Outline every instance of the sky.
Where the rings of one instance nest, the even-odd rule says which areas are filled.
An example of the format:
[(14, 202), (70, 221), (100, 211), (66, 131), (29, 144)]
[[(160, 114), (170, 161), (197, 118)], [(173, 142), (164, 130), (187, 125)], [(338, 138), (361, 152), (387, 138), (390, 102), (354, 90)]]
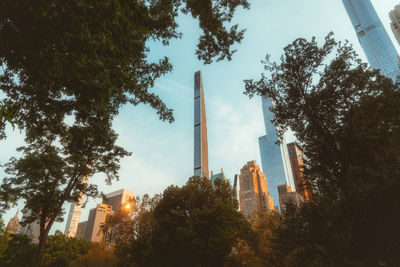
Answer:
[[(155, 111), (144, 105), (133, 106), (129, 105), (123, 107), (114, 121), (113, 127), (119, 135), (118, 144), (132, 152), (132, 156), (121, 160), (120, 179), (107, 186), (102, 175), (96, 175), (89, 181), (98, 185), (100, 191), (107, 193), (124, 188), (134, 191), (136, 195), (163, 193), (164, 189), (170, 185), (183, 185), (193, 174), (193, 88), (194, 72), (202, 70), (206, 107), (208, 138), (209, 170), (217, 173), (223, 168), (227, 178), (233, 180), (234, 175), (249, 161), (256, 160), (257, 164), (261, 164), (258, 143), (258, 137), (265, 134), (260, 97), (250, 99), (244, 95), (244, 79), (258, 79), (263, 71), (261, 61), (267, 53), (271, 55), (272, 60), (278, 60), (285, 46), (299, 37), (309, 39), (315, 36), (320, 44), (329, 32), (333, 31), (336, 40), (349, 40), (362, 59), (366, 60), (341, 0), (250, 0), (251, 4), (250, 10), (238, 10), (233, 20), (246, 30), (244, 40), (236, 46), (237, 52), (231, 61), (216, 62), (206, 66), (195, 57), (196, 46), (201, 32), (196, 21), (189, 16), (181, 15), (178, 20), (183, 37), (170, 43), (167, 48), (157, 44), (151, 44), (149, 59), (154, 60), (167, 56), (174, 67), (173, 71), (158, 80), (153, 90), (157, 94), (164, 100), (168, 107), (174, 110), (175, 122), (171, 124), (159, 120)], [(18, 131), (7, 128), (8, 138), (0, 141), (0, 163), (4, 164), (11, 157), (17, 155), (14, 149), (24, 144), (24, 136)], [(396, 4), (400, 4), (400, 0), (371, 0), (396, 48), (400, 48), (392, 33), (388, 14)], [(102, 201), (99, 199), (89, 199), (80, 221), (87, 220), (89, 210)], [(6, 223), (15, 213), (18, 207), (14, 207), (3, 215), (3, 219)], [(51, 233), (58, 229), (64, 232), (65, 222), (53, 225)], [(0, 181), (5, 174), (0, 169)], [(68, 212), (70, 203), (63, 208)], [(289, 142), (294, 137), (288, 135)]]

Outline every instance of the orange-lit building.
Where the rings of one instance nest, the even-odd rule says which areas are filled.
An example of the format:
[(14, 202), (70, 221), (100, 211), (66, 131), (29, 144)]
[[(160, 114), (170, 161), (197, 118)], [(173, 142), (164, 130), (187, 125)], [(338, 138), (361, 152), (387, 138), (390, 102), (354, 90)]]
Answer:
[(295, 191), (304, 197), (304, 199), (308, 201), (309, 200), (311, 195), (311, 191), (310, 191), (305, 183), (303, 169), (304, 162), (303, 161), (303, 151), (301, 147), (295, 142), (294, 142), (287, 144), (288, 151), (293, 177), (293, 178), (295, 185)]
[(240, 210), (244, 215), (249, 216), (258, 211), (263, 212), (274, 210), (274, 207), (272, 198), (269, 194), (267, 182), (266, 178), (264, 174), (256, 163), (255, 161), (250, 161), (245, 165), (244, 165), (240, 172), (239, 179), (240, 189), (239, 196)]
[[(103, 242), (103, 234), (101, 230), (101, 225), (105, 223), (106, 221), (107, 216), (113, 212), (112, 210), (112, 206), (110, 205), (102, 204), (98, 204), (96, 208), (90, 210), (88, 220), (86, 223), (86, 227), (85, 232), (84, 239), (91, 242)], [(82, 235), (81, 232), (80, 235)]]
[(16, 234), (19, 226), (19, 222), (18, 217), (19, 210), (18, 210), (13, 218), (11, 218), (7, 225), (6, 230), (9, 234)]

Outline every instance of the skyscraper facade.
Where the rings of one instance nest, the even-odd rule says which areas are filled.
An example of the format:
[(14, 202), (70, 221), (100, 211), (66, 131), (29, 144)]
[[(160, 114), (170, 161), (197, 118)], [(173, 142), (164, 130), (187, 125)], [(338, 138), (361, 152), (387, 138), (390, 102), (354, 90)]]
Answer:
[[(103, 241), (103, 234), (101, 231), (101, 225), (105, 223), (106, 221), (107, 216), (112, 213), (112, 206), (104, 204), (98, 204), (96, 208), (90, 210), (88, 220), (86, 224), (86, 226), (85, 232), (84, 239), (91, 242), (99, 242), (99, 243)], [(83, 228), (85, 225), (82, 225)]]
[(287, 145), (291, 167), (293, 178), (295, 185), (296, 192), (303, 196), (304, 200), (309, 200), (310, 198), (311, 193), (305, 182), (307, 182), (305, 180), (303, 168), (304, 163), (303, 158), (303, 151), (301, 147), (295, 142), (294, 142), (287, 144)]
[(206, 115), (204, 93), (202, 79), (201, 71), (197, 71), (194, 76), (194, 176), (206, 177), (209, 178), (208, 159), (207, 127), (206, 124)]
[(263, 95), (262, 100), (262, 107), (266, 132), (266, 135), (259, 137), (259, 144), (262, 168), (268, 182), (269, 188), (269, 192), (272, 197), (275, 204), (279, 205), (279, 196), (277, 186), (283, 184), (288, 184), (295, 192), (295, 186), (290, 165), (288, 158), (288, 153), (286, 144), (284, 139), (281, 142), (279, 146), (277, 143), (279, 139), (276, 132), (276, 126), (271, 122), (273, 119), (273, 114), (270, 110), (273, 104), (271, 99)]
[(272, 198), (269, 193), (267, 181), (264, 174), (256, 163), (255, 161), (250, 161), (245, 165), (244, 165), (240, 172), (239, 179), (240, 189), (239, 196), (240, 210), (243, 214), (247, 216), (251, 216), (255, 212), (265, 212), (269, 211), (274, 210), (274, 206)]
[(78, 225), (76, 233), (75, 238), (79, 239), (83, 239), (85, 238), (85, 234), (87, 225), (87, 221), (83, 221), (85, 222), (80, 222)]
[[(81, 216), (86, 197), (86, 195), (82, 194), (81, 193), (79, 200), (76, 202), (71, 204), (67, 219), (65, 230), (64, 234), (68, 237), (75, 237), (78, 225), (80, 221)], [(89, 179), (89, 176), (85, 176), (84, 178), (83, 176), (82, 182), (87, 184)]]
[(342, 0), (346, 10), (349, 16), (355, 30), (360, 43), (364, 51), (369, 63), (373, 69), (380, 70), (381, 74), (386, 76), (394, 81), (396, 81), (398, 74), (399, 76), (398, 54), (378, 15), (370, 0)]
[(396, 5), (394, 9), (389, 14), (389, 16), (391, 20), (391, 28), (397, 41), (399, 44), (400, 46), (400, 5)]

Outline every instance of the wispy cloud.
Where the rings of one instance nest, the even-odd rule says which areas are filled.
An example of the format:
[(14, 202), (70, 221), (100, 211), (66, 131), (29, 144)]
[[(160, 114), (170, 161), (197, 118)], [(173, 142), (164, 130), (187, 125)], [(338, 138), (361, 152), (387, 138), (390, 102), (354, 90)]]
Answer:
[(155, 88), (156, 88), (177, 96), (183, 100), (187, 102), (193, 101), (191, 96), (192, 90), (192, 88), (178, 82), (168, 79), (162, 79), (156, 84)]
[(209, 106), (213, 115), (208, 122), (209, 142), (209, 154), (212, 161), (210, 165), (218, 168), (218, 165), (226, 170), (225, 172), (232, 178), (248, 160), (257, 160), (259, 164), (259, 158), (258, 137), (263, 134), (263, 125), (262, 120), (261, 105), (256, 104), (245, 107), (236, 107), (231, 103), (218, 99), (213, 99), (209, 102)]

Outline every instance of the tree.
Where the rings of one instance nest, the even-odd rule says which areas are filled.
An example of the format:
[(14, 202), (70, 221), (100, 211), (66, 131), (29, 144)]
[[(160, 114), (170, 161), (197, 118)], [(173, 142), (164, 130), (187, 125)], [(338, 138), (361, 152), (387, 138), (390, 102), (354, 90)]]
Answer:
[[(52, 1), (7, 0), (0, 2), (0, 64), (4, 70), (0, 76), (0, 87), (5, 95), (4, 104), (12, 111), (19, 128), (25, 132), (27, 145), (19, 149), (24, 153), (20, 159), (12, 158), (6, 168), (8, 177), (4, 179), (0, 191), (0, 199), (5, 210), (18, 199), (25, 199), (25, 212), (30, 212), (24, 223), (38, 220), (40, 225), (38, 266), (41, 261), (47, 236), (54, 222), (62, 220), (63, 211), (62, 207), (65, 202), (76, 202), (82, 194), (97, 196), (96, 186), (87, 184), (84, 177), (91, 176), (96, 173), (105, 173), (107, 184), (118, 178), (119, 160), (130, 154), (115, 144), (118, 135), (112, 130), (112, 121), (121, 106), (128, 103), (135, 105), (140, 103), (147, 104), (156, 110), (162, 120), (173, 122), (172, 112), (155, 93), (149, 92), (158, 78), (172, 69), (167, 57), (155, 62), (148, 61), (149, 43), (153, 41), (168, 45), (170, 40), (181, 36), (176, 19), (179, 13), (191, 14), (203, 31), (198, 44), (197, 56), (207, 64), (215, 60), (231, 59), (234, 52), (233, 45), (243, 39), (243, 32), (235, 25), (228, 29), (226, 25), (230, 23), (236, 9), (241, 6), (245, 8), (249, 7), (247, 0), (218, 0), (190, 1), (186, 0), (100, 1), (89, 3), (77, 0), (60, 2)], [(0, 124), (0, 130), (5, 128)]]
[(313, 266), (357, 266), (384, 265), (395, 266), (400, 264), (400, 259), (398, 255), (400, 231), (397, 226), (400, 220), (390, 215), (400, 212), (400, 201), (395, 196), (400, 188), (400, 119), (400, 93), (397, 89), (399, 85), (363, 64), (348, 43), (336, 42), (329, 33), (323, 46), (319, 47), (314, 38), (310, 42), (299, 38), (286, 47), (279, 63), (270, 62), (268, 55), (264, 63), (268, 75), (263, 74), (259, 81), (245, 80), (246, 92), (250, 97), (255, 94), (266, 95), (272, 98), (275, 104), (272, 110), (275, 114), (274, 122), (280, 126), (280, 136), (288, 128), (292, 129), (304, 151), (305, 159), (305, 174), (310, 181), (315, 193), (312, 201), (286, 214), (283, 223), (278, 229), (274, 247), (279, 266), (294, 266), (299, 262), (306, 262)]
[(36, 257), (38, 248), (37, 245), (31, 243), (30, 237), (23, 235), (15, 234), (17, 235), (12, 235), (8, 243), (8, 247), (0, 258), (0, 266), (30, 267), (35, 265), (34, 261)]
[(71, 237), (67, 237), (57, 230), (54, 235), (48, 237), (45, 248), (45, 252), (43, 261), (45, 266), (52, 267), (67, 267), (73, 261), (82, 255), (87, 255), (90, 248), (91, 243), (85, 240), (81, 240)]
[(207, 178), (192, 177), (183, 187), (171, 186), (166, 189), (161, 197), (155, 201), (154, 205), (148, 205), (146, 198), (142, 205), (143, 209), (139, 216), (133, 219), (132, 226), (128, 231), (124, 242), (116, 242), (115, 251), (118, 257), (122, 256), (124, 261), (120, 264), (138, 266), (224, 266), (236, 240), (240, 238), (250, 243), (254, 242), (255, 237), (248, 222), (242, 214), (237, 211), (237, 203), (233, 198), (229, 183), (221, 179), (217, 179), (214, 185)]

